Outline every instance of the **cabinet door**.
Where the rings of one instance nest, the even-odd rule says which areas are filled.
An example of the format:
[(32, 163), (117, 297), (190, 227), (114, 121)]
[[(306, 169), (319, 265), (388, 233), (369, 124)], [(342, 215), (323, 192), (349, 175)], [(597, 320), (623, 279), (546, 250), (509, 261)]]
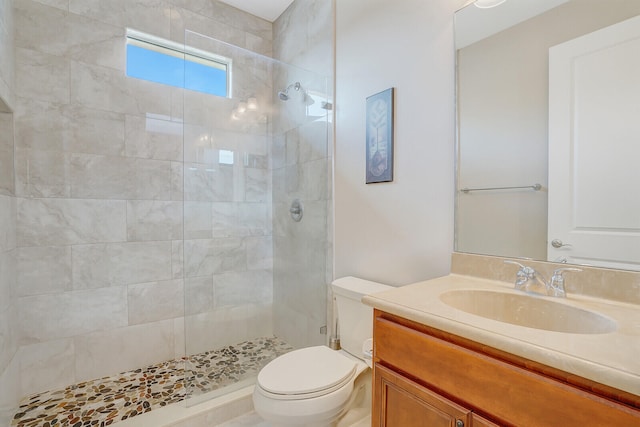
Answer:
[(470, 426), (470, 411), (454, 403), (426, 388), (376, 363), (374, 370), (374, 394), (372, 426), (387, 427), (466, 427)]

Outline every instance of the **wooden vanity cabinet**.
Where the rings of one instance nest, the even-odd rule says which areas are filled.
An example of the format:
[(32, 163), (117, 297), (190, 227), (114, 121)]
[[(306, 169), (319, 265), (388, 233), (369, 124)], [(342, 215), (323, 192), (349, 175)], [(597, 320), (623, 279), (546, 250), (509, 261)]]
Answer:
[(375, 309), (374, 314), (374, 354), (372, 427), (470, 427), (521, 426), (532, 427), (569, 426), (640, 426), (640, 397), (577, 377), (442, 331), (437, 330)]

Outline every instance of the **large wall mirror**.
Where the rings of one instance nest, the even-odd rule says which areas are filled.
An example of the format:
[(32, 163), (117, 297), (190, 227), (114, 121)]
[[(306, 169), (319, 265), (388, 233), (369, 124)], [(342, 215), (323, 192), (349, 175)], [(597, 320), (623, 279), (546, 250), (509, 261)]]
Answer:
[(457, 150), (456, 251), (524, 258), (635, 270), (640, 270), (640, 0), (507, 0), (495, 7), (483, 9), (472, 3), (456, 13), (455, 26), (457, 57)]

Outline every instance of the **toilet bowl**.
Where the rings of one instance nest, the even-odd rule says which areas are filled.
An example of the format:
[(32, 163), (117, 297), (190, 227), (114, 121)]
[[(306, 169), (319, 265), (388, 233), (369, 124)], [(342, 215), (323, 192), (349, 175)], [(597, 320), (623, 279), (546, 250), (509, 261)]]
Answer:
[(330, 426), (345, 413), (354, 394), (354, 385), (358, 377), (370, 368), (363, 362), (344, 351), (332, 350), (325, 346), (317, 346), (305, 348), (288, 353), (276, 359), (264, 367), (259, 374), (253, 397), (255, 411), (263, 418), (276, 426)]
[(341, 327), (341, 338), (343, 350), (333, 350), (325, 346), (308, 347), (293, 351), (274, 359), (259, 372), (253, 395), (254, 410), (264, 419), (270, 422), (273, 427), (288, 426), (320, 427), (335, 426), (354, 405), (354, 402), (360, 402), (364, 393), (370, 406), (370, 388), (371, 374), (363, 353), (363, 346), (370, 345), (370, 338), (372, 334), (372, 309), (362, 304), (360, 300), (363, 295), (391, 289), (391, 287), (377, 283), (351, 277), (334, 280), (332, 287), (336, 300), (338, 316)]

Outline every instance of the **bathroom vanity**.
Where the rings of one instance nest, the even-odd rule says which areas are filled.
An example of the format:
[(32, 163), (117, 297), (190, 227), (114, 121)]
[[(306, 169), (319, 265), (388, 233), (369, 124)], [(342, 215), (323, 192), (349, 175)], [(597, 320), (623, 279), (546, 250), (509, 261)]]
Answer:
[[(457, 120), (456, 239), (451, 275), (368, 296), (362, 300), (374, 308), (373, 426), (403, 427), (424, 426), (640, 426), (640, 289), (637, 199), (628, 195), (638, 193), (627, 186), (638, 181), (622, 177), (616, 170), (635, 170), (629, 152), (638, 129), (625, 104), (637, 105), (636, 92), (616, 87), (638, 87), (639, 80), (626, 61), (636, 59), (638, 46), (639, 1), (602, 2), (494, 2), (501, 7), (489, 8), (470, 2), (455, 15)], [(521, 271), (504, 266), (504, 257), (520, 257)], [(534, 278), (542, 278), (543, 296), (513, 289), (534, 290)], [(621, 158), (602, 162), (617, 153)], [(567, 283), (558, 273), (568, 272)], [(529, 275), (529, 267), (542, 274)]]
[[(640, 338), (640, 312), (637, 305), (612, 303), (593, 298), (572, 296), (559, 304), (599, 315), (616, 325), (613, 329), (566, 332), (525, 327), (472, 314), (450, 306), (442, 296), (452, 292), (490, 292), (519, 295), (508, 283), (453, 274), (366, 297), (362, 301), (374, 307), (374, 361), (373, 426), (493, 426), (497, 425), (536, 426), (640, 426), (640, 363), (638, 349)], [(532, 307), (550, 298), (524, 295), (533, 299)], [(558, 326), (571, 330), (569, 323)], [(527, 310), (524, 304), (519, 309)]]

